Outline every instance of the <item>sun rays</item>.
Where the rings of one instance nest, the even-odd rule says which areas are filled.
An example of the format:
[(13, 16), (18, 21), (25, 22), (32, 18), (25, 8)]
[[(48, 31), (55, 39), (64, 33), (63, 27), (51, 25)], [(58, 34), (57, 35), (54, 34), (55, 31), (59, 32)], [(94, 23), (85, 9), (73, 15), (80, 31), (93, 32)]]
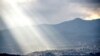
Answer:
[(31, 18), (24, 14), (25, 13), (21, 10), (20, 6), (19, 8), (16, 2), (25, 2), (28, 0), (11, 0), (7, 1), (9, 0), (5, 0), (3, 1), (5, 9), (4, 8), (2, 13), (3, 15), (3, 20), (5, 24), (7, 27), (8, 29), (9, 27), (9, 33), (12, 33), (10, 34), (14, 37), (13, 38), (20, 48), (21, 50), (22, 51), (26, 53), (27, 52), (38, 51), (42, 50), (46, 50), (50, 49), (51, 45), (50, 47), (50, 43), (47, 42), (47, 41), (37, 28), (33, 27), (33, 25), (37, 25), (36, 24), (34, 20), (31, 20)]

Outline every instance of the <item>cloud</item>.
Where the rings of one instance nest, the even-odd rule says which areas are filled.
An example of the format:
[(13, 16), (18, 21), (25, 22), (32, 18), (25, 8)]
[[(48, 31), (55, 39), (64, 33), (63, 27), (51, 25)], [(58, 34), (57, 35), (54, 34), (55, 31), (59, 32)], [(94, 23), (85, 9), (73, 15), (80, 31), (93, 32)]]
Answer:
[(95, 13), (100, 14), (99, 10), (100, 12), (100, 6), (99, 8), (100, 3), (99, 5), (100, 1), (98, 0), (93, 1), (95, 0), (37, 0), (34, 2), (27, 3), (25, 4), (21, 4), (20, 7), (24, 9), (23, 10), (26, 14), (32, 18), (33, 18), (34, 22), (35, 20), (36, 22), (41, 24), (42, 23), (59, 23), (63, 21), (71, 20), (78, 17), (82, 18), (86, 18), (85, 17), (89, 15), (87, 14)]

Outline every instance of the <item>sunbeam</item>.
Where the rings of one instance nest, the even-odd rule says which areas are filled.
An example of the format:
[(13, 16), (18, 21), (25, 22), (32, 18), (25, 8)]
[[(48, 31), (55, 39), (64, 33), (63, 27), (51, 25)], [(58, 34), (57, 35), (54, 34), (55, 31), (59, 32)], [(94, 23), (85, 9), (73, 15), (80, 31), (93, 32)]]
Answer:
[(18, 0), (11, 0), (7, 1), (9, 0), (4, 0), (3, 3), (3, 8), (2, 12), (3, 16), (3, 20), (7, 26), (6, 30), (7, 29), (9, 28), (10, 33), (12, 34), (13, 38), (18, 44), (21, 50), (22, 51), (26, 53), (29, 52), (35, 51), (46, 50), (50, 49), (51, 46), (50, 43), (48, 43), (44, 36), (40, 32), (37, 28), (33, 27), (33, 25), (36, 25), (35, 21), (31, 20), (31, 18), (24, 14), (25, 13), (21, 10), (20, 6), (19, 8), (16, 2), (24, 2), (28, 0), (23, 1), (25, 0), (18, 1), (20, 0), (16, 1)]

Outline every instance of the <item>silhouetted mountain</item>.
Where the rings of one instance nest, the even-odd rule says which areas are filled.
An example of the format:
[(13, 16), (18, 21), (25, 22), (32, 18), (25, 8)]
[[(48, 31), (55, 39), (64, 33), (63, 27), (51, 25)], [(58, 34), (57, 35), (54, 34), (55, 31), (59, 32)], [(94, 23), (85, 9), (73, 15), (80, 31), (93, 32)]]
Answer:
[[(49, 43), (47, 44), (50, 44), (54, 46), (53, 48), (56, 49), (60, 49), (77, 48), (81, 49), (81, 47), (83, 51), (86, 52), (95, 52), (100, 51), (100, 19), (94, 20), (89, 21), (88, 19), (88, 21), (80, 19), (81, 18), (76, 18), (75, 20), (67, 21), (63, 22), (59, 24), (55, 24), (53, 25), (49, 24), (45, 24), (36, 26), (32, 26), (35, 27), (39, 30), (37, 31), (42, 34), (44, 39)], [(7, 53), (14, 52), (10, 50), (7, 45), (6, 46), (4, 40), (3, 42), (4, 37), (10, 41), (11, 39), (11, 42), (7, 42), (6, 44), (14, 44), (14, 47), (13, 48), (16, 50), (14, 53), (16, 52), (20, 53), (21, 52), (19, 47), (17, 45), (15, 41), (14, 42), (12, 38), (14, 37), (9, 33), (9, 30), (2, 30), (4, 31), (0, 31), (0, 39), (1, 37), (0, 42), (0, 52), (4, 52), (2, 53), (7, 52)], [(48, 53), (45, 55), (54, 55), (52, 54)], [(19, 26), (19, 30), (20, 28), (23, 29), (23, 26), (22, 28), (20, 27)], [(26, 29), (28, 28), (26, 25)], [(11, 49), (12, 47), (9, 46)], [(17, 29), (16, 27), (15, 31)], [(32, 36), (34, 37), (33, 34)], [(6, 35), (7, 33), (7, 37)], [(27, 37), (29, 37), (28, 35)], [(6, 55), (5, 53), (4, 55)], [(90, 51), (91, 50), (93, 51)]]
[[(99, 44), (100, 42), (100, 19), (94, 20), (83, 20), (79, 18), (77, 18), (75, 19), (70, 21), (66, 21), (59, 24), (51, 25), (47, 24), (49, 25), (39, 25), (38, 28), (43, 29), (41, 31), (43, 34), (44, 32), (47, 38), (48, 39), (53, 43), (55, 43), (55, 46), (56, 44), (58, 48), (59, 47), (74, 47), (72, 48), (77, 47), (88, 47), (86, 48), (91, 47), (96, 47), (100, 48)], [(64, 43), (65, 44), (61, 44), (57, 43), (54, 42), (58, 42), (57, 41)], [(54, 32), (58, 33), (56, 34), (52, 32)]]

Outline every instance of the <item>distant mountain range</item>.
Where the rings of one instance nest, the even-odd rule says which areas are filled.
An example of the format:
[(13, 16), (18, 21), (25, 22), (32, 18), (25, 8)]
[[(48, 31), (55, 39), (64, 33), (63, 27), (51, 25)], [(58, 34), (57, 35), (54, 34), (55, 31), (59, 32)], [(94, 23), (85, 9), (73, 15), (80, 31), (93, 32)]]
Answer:
[[(81, 18), (77, 18), (75, 19), (70, 21), (66, 21), (59, 24), (51, 25), (50, 24), (48, 25), (49, 24), (39, 25), (38, 28), (40, 28), (42, 33), (46, 33), (44, 34), (48, 36), (46, 36), (48, 40), (48, 37), (52, 43), (55, 43), (55, 45), (58, 45), (56, 46), (60, 48), (61, 47), (65, 48), (63, 47), (72, 47), (72, 48), (76, 47), (80, 48), (78, 47), (83, 47), (84, 48), (85, 47), (90, 48), (94, 48), (92, 47), (97, 48), (97, 47), (100, 48), (100, 43), (99, 45), (100, 41), (100, 19), (94, 20), (89, 21), (88, 19), (88, 21), (80, 19)], [(58, 41), (62, 42), (62, 44), (56, 43), (57, 41), (60, 42)], [(51, 40), (56, 39), (53, 41)], [(50, 32), (52, 33), (47, 33)], [(50, 36), (53, 35), (55, 36)], [(46, 30), (47, 29), (49, 30)], [(53, 33), (54, 32), (56, 33)]]
[[(59, 24), (44, 24), (36, 26), (32, 26), (35, 27), (42, 33), (43, 33), (43, 34), (47, 40), (50, 44), (55, 45), (55, 48), (58, 49), (74, 48), (84, 48), (95, 49), (99, 49), (100, 51), (100, 19), (88, 21), (80, 19), (81, 18), (77, 18), (75, 19), (70, 21), (66, 21)], [(3, 37), (2, 35), (3, 33), (1, 32), (5, 31), (5, 32), (9, 30), (2, 30), (4, 31), (0, 31), (0, 39), (1, 37), (0, 42), (0, 52), (2, 52), (2, 48), (5, 46), (6, 48), (6, 45), (3, 44), (3, 39), (2, 41)], [(7, 39), (7, 37), (9, 38), (11, 37), (5, 36)], [(17, 49), (17, 47), (15, 44), (16, 47), (13, 47)], [(7, 34), (8, 33), (9, 35), (9, 32), (5, 33)], [(10, 39), (12, 40), (14, 39)], [(13, 42), (15, 41), (11, 41)]]

